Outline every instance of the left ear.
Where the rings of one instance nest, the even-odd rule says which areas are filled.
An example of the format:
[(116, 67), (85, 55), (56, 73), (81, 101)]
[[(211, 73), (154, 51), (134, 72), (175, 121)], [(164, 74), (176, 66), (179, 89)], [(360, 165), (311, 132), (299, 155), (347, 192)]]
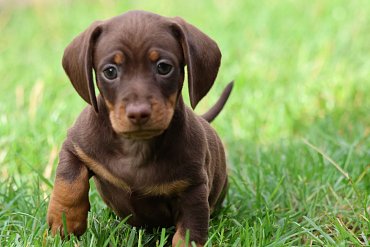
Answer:
[(97, 101), (95, 93), (93, 75), (93, 52), (96, 41), (102, 32), (102, 21), (96, 21), (87, 29), (76, 37), (66, 48), (63, 57), (62, 64), (64, 69), (75, 89), (82, 98), (88, 103), (93, 106), (95, 111), (98, 113), (98, 108)]
[(212, 86), (217, 75), (221, 59), (221, 53), (216, 43), (205, 34), (195, 27), (178, 17), (171, 19), (174, 21), (172, 26), (179, 37), (183, 51), (184, 56), (187, 66), (190, 101), (192, 108), (194, 109), (198, 103), (208, 92)]

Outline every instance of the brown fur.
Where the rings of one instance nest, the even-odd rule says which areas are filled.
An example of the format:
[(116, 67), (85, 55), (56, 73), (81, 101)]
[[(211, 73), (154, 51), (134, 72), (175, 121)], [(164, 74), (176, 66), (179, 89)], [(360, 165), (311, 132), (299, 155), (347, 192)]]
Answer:
[[(87, 211), (89, 207), (88, 194), (89, 177), (93, 176), (97, 188), (105, 203), (120, 217), (131, 215), (128, 222), (134, 226), (149, 227), (165, 227), (175, 225), (177, 230), (172, 242), (174, 246), (184, 238), (186, 230), (190, 230), (190, 239), (200, 247), (206, 242), (210, 215), (213, 209), (222, 202), (227, 186), (227, 173), (224, 149), (220, 139), (214, 130), (205, 119), (197, 115), (184, 104), (181, 94), (184, 77), (184, 68), (187, 67), (190, 99), (193, 109), (205, 95), (214, 83), (220, 63), (221, 54), (215, 42), (196, 28), (179, 18), (169, 18), (142, 11), (132, 11), (108, 20), (95, 22), (85, 31), (75, 38), (66, 49), (63, 59), (63, 66), (75, 89), (84, 100), (90, 104), (82, 112), (70, 130), (61, 150), (54, 188), (48, 211), (48, 221), (54, 235), (62, 228), (61, 214), (66, 213), (68, 233), (80, 235), (86, 230)], [(203, 116), (210, 121), (219, 113), (228, 98), (232, 85), (231, 83), (214, 107)], [(95, 76), (100, 95), (95, 96), (93, 72)], [(107, 68), (117, 72), (106, 75)]]
[(77, 235), (81, 235), (85, 232), (87, 225), (87, 216), (90, 206), (88, 198), (89, 183), (88, 182), (88, 172), (86, 168), (81, 168), (80, 172), (78, 177), (71, 181), (64, 180), (62, 177), (57, 177), (56, 181), (55, 181), (53, 193), (50, 200), (47, 219), (51, 227), (52, 234), (60, 233), (64, 237), (64, 231), (62, 221), (62, 214), (65, 214), (67, 225), (67, 232)]
[(83, 150), (76, 145), (74, 145), (74, 149), (76, 152), (76, 154), (81, 161), (85, 164), (88, 169), (92, 171), (95, 175), (107, 181), (118, 188), (120, 188), (125, 191), (130, 192), (131, 192), (131, 189), (129, 185), (123, 180), (118, 178), (105, 168), (106, 167), (88, 156)]

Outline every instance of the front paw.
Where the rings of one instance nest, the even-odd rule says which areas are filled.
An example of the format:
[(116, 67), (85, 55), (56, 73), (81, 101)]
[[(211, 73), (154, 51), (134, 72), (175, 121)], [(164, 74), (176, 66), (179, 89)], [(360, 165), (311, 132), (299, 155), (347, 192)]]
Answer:
[(47, 221), (51, 230), (52, 235), (54, 236), (59, 233), (62, 238), (66, 237), (64, 231), (62, 215), (65, 214), (67, 234), (73, 234), (76, 236), (80, 236), (86, 231), (87, 225), (87, 217), (90, 206), (89, 203), (87, 203), (76, 205), (68, 205), (56, 199), (52, 199), (49, 205), (47, 217)]
[[(178, 229), (175, 234), (172, 240), (172, 247), (190, 247), (192, 246), (191, 243), (187, 244), (185, 238), (182, 233), (181, 235), (181, 231), (182, 230)], [(203, 247), (203, 245), (198, 243), (196, 243), (196, 247)]]

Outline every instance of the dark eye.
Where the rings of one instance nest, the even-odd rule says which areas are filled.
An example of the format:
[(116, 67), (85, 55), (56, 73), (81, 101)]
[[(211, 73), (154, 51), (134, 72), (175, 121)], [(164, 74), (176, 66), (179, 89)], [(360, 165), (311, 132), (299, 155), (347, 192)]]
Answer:
[(163, 62), (159, 62), (157, 65), (157, 72), (161, 75), (165, 75), (169, 74), (172, 70), (173, 66), (167, 63)]
[(109, 67), (106, 68), (106, 70), (105, 68), (103, 72), (105, 77), (109, 80), (113, 80), (117, 78), (117, 69), (115, 67), (111, 66)]

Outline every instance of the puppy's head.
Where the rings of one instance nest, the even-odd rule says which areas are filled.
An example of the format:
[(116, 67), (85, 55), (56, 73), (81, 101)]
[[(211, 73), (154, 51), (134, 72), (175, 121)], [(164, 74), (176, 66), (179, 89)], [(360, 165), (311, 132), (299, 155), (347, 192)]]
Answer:
[(190, 99), (193, 109), (210, 89), (216, 77), (220, 63), (221, 54), (216, 43), (203, 33), (180, 18), (168, 18), (142, 11), (132, 11), (108, 20), (95, 22), (86, 30), (74, 39), (65, 51), (63, 59), (63, 66), (75, 89), (86, 102), (92, 105), (97, 113), (99, 111), (94, 88), (94, 71), (97, 86), (109, 112), (110, 121), (115, 132), (127, 138), (140, 139), (147, 139), (161, 134), (169, 125), (174, 113), (184, 80), (184, 67), (187, 66)]

